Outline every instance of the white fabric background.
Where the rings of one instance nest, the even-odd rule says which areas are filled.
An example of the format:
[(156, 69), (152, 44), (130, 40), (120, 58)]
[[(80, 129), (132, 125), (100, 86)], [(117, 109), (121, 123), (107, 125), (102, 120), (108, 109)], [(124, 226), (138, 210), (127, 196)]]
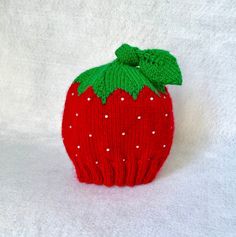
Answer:
[[(150, 1), (128, 0), (119, 1), (111, 0), (68, 0), (26, 1), (0, 0), (0, 237), (56, 236), (61, 237), (137, 237), (189, 237), (234, 237), (236, 232), (236, 161), (236, 88), (235, 81), (236, 67), (235, 63), (236, 53), (236, 5), (234, 0), (170, 0)], [(61, 118), (66, 92), (73, 79), (85, 69), (105, 63), (113, 59), (115, 50), (123, 41), (144, 48), (161, 48), (169, 50), (178, 58), (183, 74), (184, 83), (182, 87), (169, 87), (172, 94), (175, 112), (176, 130), (174, 144), (169, 158), (158, 177), (153, 183), (133, 188), (111, 188), (77, 183), (72, 165), (65, 152), (60, 136)]]

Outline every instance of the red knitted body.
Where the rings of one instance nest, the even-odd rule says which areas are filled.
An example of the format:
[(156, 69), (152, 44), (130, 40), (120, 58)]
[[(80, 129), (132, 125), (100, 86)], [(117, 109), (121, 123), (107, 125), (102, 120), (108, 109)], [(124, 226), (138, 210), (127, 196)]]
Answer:
[(174, 124), (171, 99), (168, 91), (164, 94), (157, 95), (146, 86), (142, 90), (135, 101), (128, 93), (120, 89), (115, 90), (108, 98), (106, 104), (102, 104), (101, 101), (93, 91), (91, 87), (85, 91), (82, 95), (78, 96), (78, 83), (73, 83), (70, 88), (67, 95), (63, 117), (62, 132), (63, 139), (67, 152), (75, 167), (78, 179), (82, 182), (100, 184), (108, 186), (116, 185), (121, 186), (127, 185), (132, 186), (138, 184), (144, 184), (152, 181), (168, 156), (172, 143), (174, 128)]

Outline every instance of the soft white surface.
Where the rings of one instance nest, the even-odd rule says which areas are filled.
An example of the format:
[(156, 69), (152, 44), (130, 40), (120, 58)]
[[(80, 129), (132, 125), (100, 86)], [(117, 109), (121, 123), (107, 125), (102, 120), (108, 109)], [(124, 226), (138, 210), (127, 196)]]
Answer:
[[(154, 1), (76, 0), (20, 1), (0, 0), (0, 237), (29, 237), (33, 236), (82, 237), (190, 237), (234, 237), (236, 232), (236, 184), (236, 89), (235, 80), (236, 68), (235, 64), (236, 52), (236, 5), (234, 0), (192, 0)], [(142, 48), (155, 47), (167, 49), (177, 56), (183, 73), (184, 85), (180, 87), (170, 87), (174, 103), (176, 123), (176, 134), (173, 148), (169, 158), (157, 179), (152, 184), (130, 188), (111, 188), (77, 183), (71, 163), (66, 154), (60, 138), (60, 123), (66, 91), (75, 76), (87, 68), (107, 62), (114, 57), (114, 51), (124, 41)]]

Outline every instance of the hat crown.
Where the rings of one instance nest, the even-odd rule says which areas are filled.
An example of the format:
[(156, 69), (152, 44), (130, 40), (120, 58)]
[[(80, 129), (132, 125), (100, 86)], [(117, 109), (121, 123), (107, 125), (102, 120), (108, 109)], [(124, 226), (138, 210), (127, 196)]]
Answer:
[(95, 94), (102, 99), (104, 104), (110, 94), (117, 89), (123, 89), (133, 97), (133, 99), (136, 99), (139, 93), (145, 85), (157, 94), (160, 92), (165, 93), (165, 85), (169, 84), (180, 85), (182, 84), (182, 78), (180, 70), (175, 57), (167, 51), (159, 49), (153, 49), (141, 50), (137, 47), (133, 47), (127, 44), (122, 44), (115, 52), (117, 59), (107, 64), (87, 70), (77, 77), (74, 82), (79, 83), (78, 92), (79, 94), (83, 93), (90, 85), (94, 90)]

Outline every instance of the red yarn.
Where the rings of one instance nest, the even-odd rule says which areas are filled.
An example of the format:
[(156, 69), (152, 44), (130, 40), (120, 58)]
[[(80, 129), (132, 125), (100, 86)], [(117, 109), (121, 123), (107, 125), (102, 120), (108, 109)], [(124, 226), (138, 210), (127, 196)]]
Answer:
[(78, 179), (82, 182), (100, 184), (108, 186), (116, 185), (121, 186), (127, 185), (132, 186), (136, 184), (144, 184), (152, 181), (168, 156), (172, 143), (174, 128), (174, 124), (171, 99), (169, 93), (157, 95), (147, 87), (143, 88), (136, 100), (119, 88), (109, 96), (106, 104), (102, 104), (100, 99), (94, 93), (92, 88), (87, 89), (84, 93), (78, 96), (78, 83), (73, 83), (68, 92), (65, 105), (62, 126), (62, 133), (63, 139), (67, 152), (75, 167)]

